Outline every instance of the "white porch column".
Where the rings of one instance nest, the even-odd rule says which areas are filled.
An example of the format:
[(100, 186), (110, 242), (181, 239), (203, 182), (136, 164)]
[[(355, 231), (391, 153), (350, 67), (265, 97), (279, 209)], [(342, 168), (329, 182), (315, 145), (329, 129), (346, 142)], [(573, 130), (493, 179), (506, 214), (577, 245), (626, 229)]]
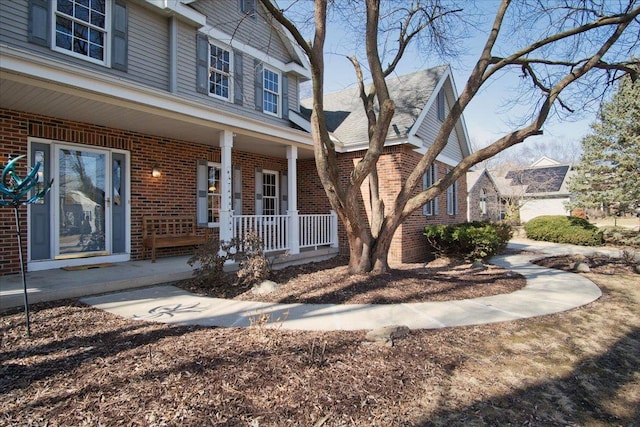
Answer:
[(287, 146), (286, 153), (288, 161), (288, 171), (287, 175), (288, 179), (288, 208), (287, 213), (289, 217), (288, 244), (290, 254), (296, 254), (300, 253), (299, 217), (299, 213), (297, 207), (297, 160), (298, 154), (297, 147), (293, 146)]
[(233, 238), (232, 209), (232, 188), (231, 184), (232, 170), (232, 160), (231, 156), (233, 143), (233, 132), (225, 130), (221, 132), (220, 137), (221, 159), (221, 177), (220, 181), (221, 189), (220, 226), (220, 242), (228, 242)]
[(338, 218), (337, 214), (334, 210), (330, 210), (331, 218), (331, 247), (336, 248), (340, 247), (339, 246), (338, 223)]

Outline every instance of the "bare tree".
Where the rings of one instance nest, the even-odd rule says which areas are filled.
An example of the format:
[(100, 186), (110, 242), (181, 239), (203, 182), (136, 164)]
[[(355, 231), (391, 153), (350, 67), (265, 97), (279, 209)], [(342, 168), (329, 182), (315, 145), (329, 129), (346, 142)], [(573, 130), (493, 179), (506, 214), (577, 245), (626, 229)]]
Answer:
[[(634, 80), (638, 75), (629, 62), (618, 60), (621, 54), (628, 59), (638, 43), (638, 16), (640, 12), (636, 0), (597, 3), (584, 0), (553, 2), (548, 6), (542, 1), (518, 1), (502, 0), (497, 9), (483, 49), (463, 89), (444, 120), (436, 138), (407, 179), (386, 214), (384, 204), (379, 196), (376, 164), (383, 151), (385, 140), (394, 112), (394, 102), (390, 97), (385, 80), (395, 69), (409, 45), (424, 34), (435, 43), (446, 42), (446, 26), (441, 26), (444, 19), (463, 12), (456, 5), (445, 6), (442, 0), (416, 0), (404, 3), (365, 0), (348, 4), (363, 5), (365, 21), (364, 43), (371, 84), (365, 86), (362, 65), (354, 56), (350, 58), (358, 78), (360, 95), (369, 123), (369, 145), (364, 155), (354, 167), (346, 184), (340, 182), (335, 146), (330, 138), (323, 112), (324, 46), (327, 30), (328, 0), (316, 0), (314, 4), (314, 37), (308, 42), (293, 22), (270, 0), (261, 0), (268, 12), (290, 32), (309, 58), (313, 85), (313, 107), (311, 122), (317, 171), (330, 203), (345, 227), (350, 249), (349, 271), (382, 273), (389, 270), (387, 256), (395, 230), (410, 214), (443, 192), (471, 167), (535, 135), (541, 134), (543, 125), (550, 115), (572, 111), (573, 90), (582, 92), (581, 102), (593, 102), (600, 99), (607, 86), (623, 74), (632, 73)], [(523, 82), (534, 90), (530, 119), (520, 127), (468, 156), (430, 187), (416, 194), (426, 170), (445, 147), (451, 133), (466, 107), (486, 83), (499, 77), (499, 72), (514, 67), (522, 71)], [(396, 48), (383, 51), (395, 53), (390, 61), (383, 61), (380, 49), (380, 33), (389, 28), (396, 28)], [(371, 192), (371, 221), (362, 215), (358, 196), (361, 184), (368, 178)], [(509, 39), (523, 41), (523, 45), (503, 54), (498, 53), (497, 41), (502, 30), (511, 32)], [(396, 25), (380, 26), (388, 18), (392, 18)], [(391, 13), (382, 10), (390, 4), (397, 5)]]

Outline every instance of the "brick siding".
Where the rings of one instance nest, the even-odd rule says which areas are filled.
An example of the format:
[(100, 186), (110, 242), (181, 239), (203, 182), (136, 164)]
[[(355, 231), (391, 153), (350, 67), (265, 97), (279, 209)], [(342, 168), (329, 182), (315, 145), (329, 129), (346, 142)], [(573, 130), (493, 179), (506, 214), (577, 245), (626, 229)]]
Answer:
[[(420, 208), (411, 214), (396, 231), (390, 249), (389, 262), (424, 262), (428, 256), (426, 242), (423, 237), (424, 227), (428, 224), (452, 224), (464, 222), (466, 218), (466, 179), (462, 176), (458, 181), (458, 212), (454, 215), (448, 215), (446, 207), (446, 193), (439, 196), (439, 215), (425, 216)], [(393, 207), (392, 202), (401, 186), (422, 156), (404, 145), (385, 148), (378, 164), (381, 197), (385, 202), (386, 213)], [(299, 195), (299, 210), (306, 212), (326, 212), (330, 207), (323, 188), (318, 177), (314, 160), (299, 161), (299, 176), (305, 176), (304, 193)], [(341, 172), (340, 179), (344, 185), (347, 181), (356, 161), (362, 157), (363, 151), (341, 154), (338, 158), (338, 166)], [(339, 226), (339, 241), (341, 254), (347, 255), (349, 250), (344, 227)], [(364, 182), (359, 199), (368, 206), (369, 198), (368, 184)], [(447, 166), (437, 161), (439, 177), (445, 175)], [(360, 215), (367, 215), (366, 209)], [(304, 185), (299, 181), (299, 188)], [(418, 188), (416, 193), (422, 190)]]
[[(196, 165), (198, 160), (220, 162), (220, 149), (216, 147), (87, 124), (9, 110), (0, 110), (0, 159), (4, 165), (8, 154), (14, 156), (27, 154), (27, 137), (36, 137), (58, 141), (129, 151), (131, 164), (130, 172), (131, 192), (131, 259), (140, 259), (142, 255), (142, 217), (148, 215), (175, 215), (196, 214)], [(254, 188), (256, 167), (279, 171), (287, 171), (287, 159), (268, 157), (246, 152), (232, 151), (232, 164), (241, 166), (243, 186), (243, 214), (255, 214), (255, 203)], [(16, 273), (20, 270), (13, 209), (0, 209), (0, 275)], [(19, 211), (23, 237), (23, 252), (26, 264), (27, 248), (27, 209), (21, 206)], [(193, 253), (192, 248), (168, 248), (158, 250), (158, 256), (182, 255)], [(152, 166), (157, 163), (163, 174), (158, 179), (151, 176)], [(16, 170), (26, 170), (27, 160), (21, 160)]]

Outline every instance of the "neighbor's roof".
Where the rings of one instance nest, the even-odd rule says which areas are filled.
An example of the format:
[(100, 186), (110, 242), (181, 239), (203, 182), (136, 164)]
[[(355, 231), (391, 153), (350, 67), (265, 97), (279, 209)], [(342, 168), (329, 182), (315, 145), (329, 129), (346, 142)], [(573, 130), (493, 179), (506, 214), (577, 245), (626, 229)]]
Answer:
[(549, 166), (537, 166), (526, 168), (517, 168), (498, 170), (493, 170), (490, 172), (496, 184), (501, 195), (506, 196), (529, 197), (569, 196), (568, 182), (574, 173), (572, 166), (569, 164), (563, 164), (556, 162), (550, 163), (537, 161), (533, 165), (547, 164)]
[(480, 179), (483, 175), (487, 176), (490, 182), (492, 182), (497, 191), (498, 188), (490, 172), (485, 168), (484, 169), (474, 170), (470, 170), (466, 172), (467, 191), (469, 192), (473, 191), (474, 186), (478, 183)]
[[(391, 99), (395, 101), (395, 114), (392, 120), (386, 140), (406, 138), (409, 132), (432, 95), (434, 89), (447, 70), (447, 64), (401, 76), (387, 77), (387, 84)], [(368, 142), (368, 122), (357, 87), (344, 90), (324, 95), (324, 106), (328, 129), (343, 145), (354, 145)], [(309, 119), (311, 113), (312, 99), (301, 100), (301, 113)], [(376, 105), (376, 110), (380, 109)]]

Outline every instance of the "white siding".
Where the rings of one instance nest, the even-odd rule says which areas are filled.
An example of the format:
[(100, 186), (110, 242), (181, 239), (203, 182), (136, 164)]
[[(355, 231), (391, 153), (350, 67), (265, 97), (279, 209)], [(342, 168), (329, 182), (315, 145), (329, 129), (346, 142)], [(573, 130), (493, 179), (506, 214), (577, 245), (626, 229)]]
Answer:
[(526, 200), (524, 204), (520, 209), (520, 219), (522, 222), (526, 222), (538, 216), (545, 215), (569, 215), (569, 211), (565, 208), (564, 203), (568, 202), (569, 198), (559, 198), (555, 199), (536, 199)]
[(128, 34), (128, 69), (127, 74), (131, 80), (159, 89), (168, 90), (169, 74), (169, 39), (168, 30), (169, 26), (167, 18), (159, 15), (153, 14), (129, 1), (128, 4), (128, 15), (129, 19)]
[(92, 69), (102, 73), (115, 75), (120, 79), (124, 79), (166, 90), (168, 83), (168, 26), (166, 18), (150, 13), (148, 9), (144, 9), (131, 2), (127, 2), (128, 24), (128, 69), (126, 73), (97, 64), (28, 42), (28, 2), (0, 0), (0, 42), (29, 51), (33, 51), (64, 62), (77, 65), (87, 69)]
[(177, 73), (177, 90), (180, 95), (196, 95), (196, 30), (192, 27), (180, 22), (178, 23)]
[(32, 46), (32, 50), (45, 50), (39, 46), (33, 45), (27, 42), (28, 26), (27, 28), (28, 14), (27, 1), (20, 1), (22, 2), (0, 0), (0, 43), (5, 44), (13, 45), (28, 49)]
[[(437, 102), (434, 102), (431, 106), (424, 120), (419, 128), (416, 132), (416, 135), (424, 141), (426, 147), (430, 146), (437, 136), (438, 133), (442, 124), (437, 115)], [(455, 127), (449, 137), (448, 142), (441, 154), (454, 161), (457, 163), (463, 159), (461, 148), (461, 143), (462, 139), (458, 133), (457, 129)], [(450, 106), (448, 97), (446, 97), (445, 108), (448, 114)]]
[(289, 103), (289, 110), (299, 111), (299, 81), (297, 77), (289, 75), (289, 97), (288, 95)]
[(255, 19), (244, 15), (240, 10), (240, 0), (202, 0), (191, 4), (194, 9), (207, 16), (207, 23), (233, 37), (239, 41), (259, 50), (285, 63), (290, 62), (291, 58), (284, 45), (281, 38), (274, 32), (268, 22), (264, 20), (265, 13), (259, 0), (255, 0), (258, 11)]

